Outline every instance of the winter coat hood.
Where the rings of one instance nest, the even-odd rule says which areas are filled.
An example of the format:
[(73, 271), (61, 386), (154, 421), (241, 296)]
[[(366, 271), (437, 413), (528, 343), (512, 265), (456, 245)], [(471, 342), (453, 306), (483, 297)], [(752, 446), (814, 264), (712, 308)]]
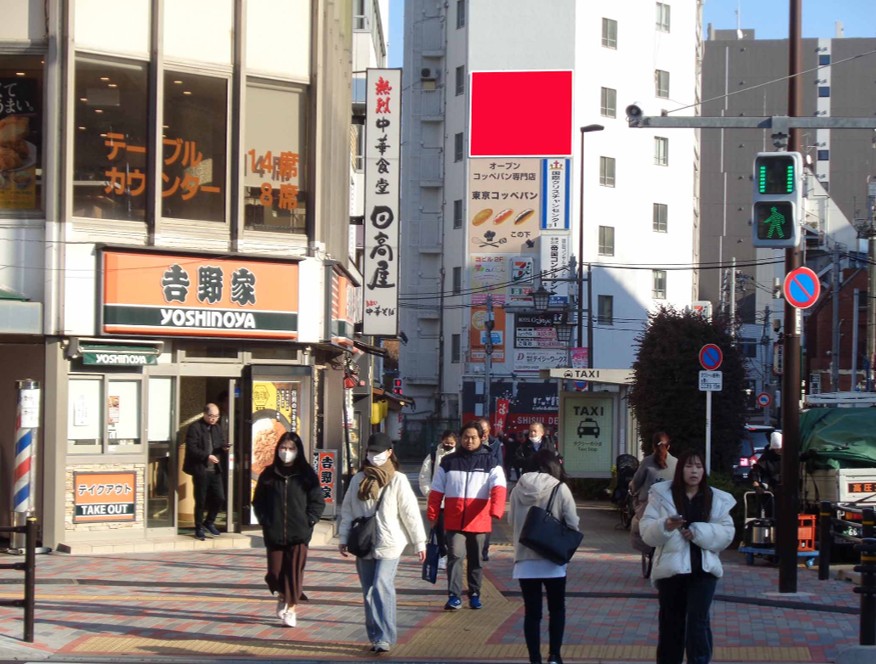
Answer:
[(551, 492), (556, 485), (559, 484), (559, 480), (548, 473), (540, 472), (529, 472), (523, 474), (516, 485), (514, 490), (522, 506), (541, 505), (547, 501)]

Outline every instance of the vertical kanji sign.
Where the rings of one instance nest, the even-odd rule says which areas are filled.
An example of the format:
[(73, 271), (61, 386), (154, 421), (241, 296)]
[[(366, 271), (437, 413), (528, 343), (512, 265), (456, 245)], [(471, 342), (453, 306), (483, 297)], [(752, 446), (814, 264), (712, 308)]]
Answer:
[(368, 69), (367, 74), (365, 164), (365, 234), (363, 301), (363, 334), (379, 336), (396, 336), (398, 324), (398, 266), (400, 179), (401, 69)]

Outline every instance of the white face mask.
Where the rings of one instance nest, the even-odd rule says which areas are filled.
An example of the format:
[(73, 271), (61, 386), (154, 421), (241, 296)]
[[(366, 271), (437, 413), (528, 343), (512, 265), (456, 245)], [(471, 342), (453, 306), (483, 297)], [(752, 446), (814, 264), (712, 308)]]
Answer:
[(384, 465), (387, 461), (389, 457), (389, 450), (379, 453), (375, 453), (371, 452), (367, 453), (367, 458), (369, 462), (374, 466), (378, 467)]
[(538, 444), (541, 440), (541, 436), (535, 435), (534, 434), (529, 436), (529, 440), (534, 444)]
[(283, 463), (288, 464), (292, 463), (296, 457), (296, 451), (289, 449), (283, 449), (279, 451), (279, 457)]

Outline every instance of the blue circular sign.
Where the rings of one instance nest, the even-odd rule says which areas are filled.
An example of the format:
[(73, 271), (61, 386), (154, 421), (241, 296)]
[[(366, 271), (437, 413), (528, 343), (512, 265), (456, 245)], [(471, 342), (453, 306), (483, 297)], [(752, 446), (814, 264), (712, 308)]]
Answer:
[(706, 344), (701, 349), (699, 353), (699, 361), (704, 370), (711, 371), (717, 370), (721, 366), (723, 359), (723, 352), (716, 344)]
[(805, 309), (813, 306), (820, 296), (821, 284), (815, 272), (807, 267), (800, 267), (793, 270), (786, 275), (783, 286), (783, 291), (786, 301), (792, 306), (799, 309)]

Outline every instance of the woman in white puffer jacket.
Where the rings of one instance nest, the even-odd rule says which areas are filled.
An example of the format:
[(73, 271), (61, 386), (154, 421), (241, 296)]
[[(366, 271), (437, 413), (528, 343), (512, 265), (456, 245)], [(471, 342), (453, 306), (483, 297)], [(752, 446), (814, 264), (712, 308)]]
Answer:
[(687, 664), (709, 664), (712, 652), (712, 636), (709, 617), (709, 610), (718, 579), (724, 574), (718, 554), (732, 542), (735, 530), (730, 511), (737, 502), (730, 494), (709, 486), (701, 452), (690, 450), (680, 455), (673, 481), (654, 484), (649, 493), (649, 502), (640, 524), (641, 535), (645, 542), (655, 547), (651, 578), (659, 593), (659, 631), (656, 662), (660, 664), (681, 664), (687, 651)]

